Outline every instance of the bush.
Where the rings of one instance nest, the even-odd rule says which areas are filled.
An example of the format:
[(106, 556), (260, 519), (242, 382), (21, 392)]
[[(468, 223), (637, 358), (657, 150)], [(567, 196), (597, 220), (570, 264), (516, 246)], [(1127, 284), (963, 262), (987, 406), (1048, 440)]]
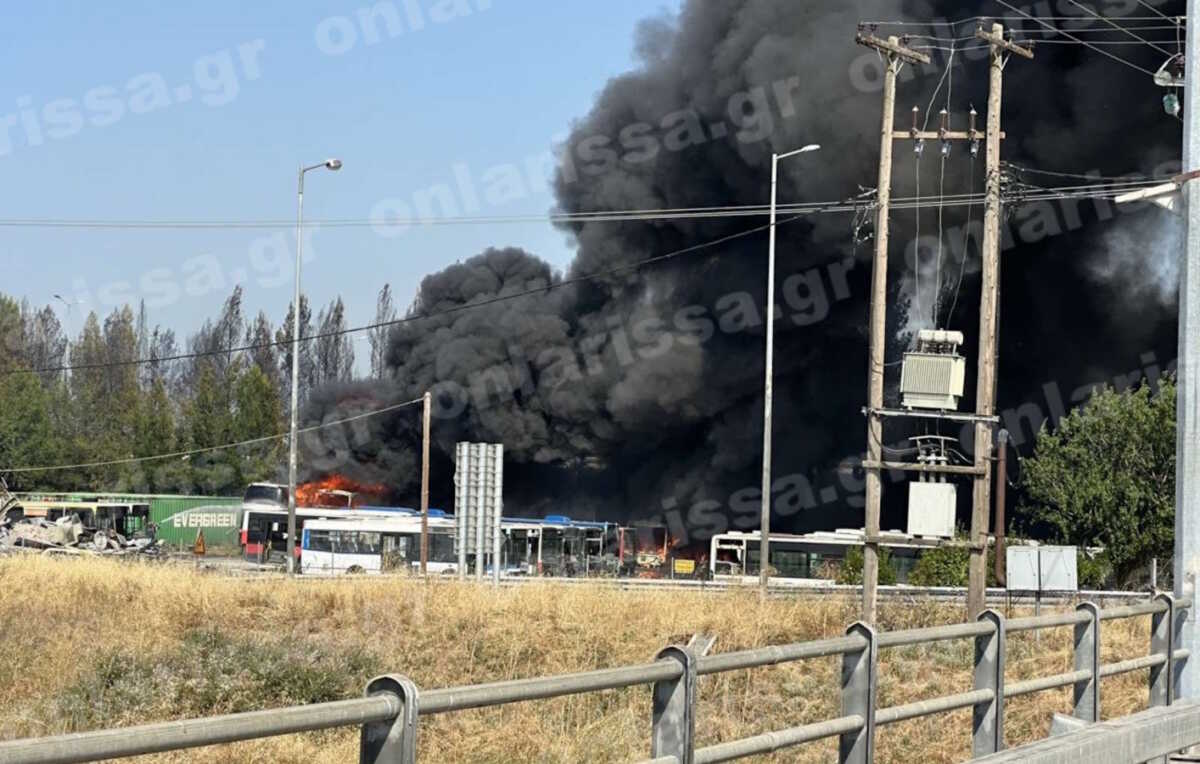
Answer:
[(268, 642), (231, 638), (214, 629), (188, 632), (180, 645), (157, 655), (140, 655), (117, 651), (101, 656), (84, 676), (58, 696), (54, 714), (71, 730), (116, 726), (152, 719), (190, 717), (258, 710), (266, 708), (331, 701), (358, 694), (368, 678), (378, 672), (375, 659), (356, 649), (336, 653), (293, 640)]
[[(922, 552), (908, 577), (908, 583), (914, 586), (929, 587), (966, 587), (969, 582), (969, 570), (970, 550), (964, 546), (940, 546)], [(989, 549), (987, 559), (987, 586), (996, 586), (994, 567), (995, 553), (994, 549)]]
[[(844, 560), (838, 571), (837, 584), (861, 585), (863, 581), (863, 572), (864, 554), (862, 548), (854, 547), (848, 549)], [(881, 547), (879, 557), (879, 567), (878, 584), (883, 585), (894, 585), (897, 581), (897, 573), (892, 563), (890, 551)]]
[(968, 585), (969, 571), (969, 551), (963, 547), (944, 546), (924, 551), (920, 556), (908, 577), (908, 582), (914, 586), (931, 587), (962, 587)]
[(1077, 560), (1078, 585), (1080, 589), (1095, 590), (1102, 590), (1106, 588), (1112, 575), (1112, 566), (1104, 553), (1090, 555), (1080, 549)]

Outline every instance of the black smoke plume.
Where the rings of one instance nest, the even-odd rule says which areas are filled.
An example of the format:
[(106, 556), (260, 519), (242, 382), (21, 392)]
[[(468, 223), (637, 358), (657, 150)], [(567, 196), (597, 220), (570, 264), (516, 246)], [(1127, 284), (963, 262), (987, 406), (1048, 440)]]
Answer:
[[(758, 526), (767, 237), (762, 231), (628, 272), (614, 269), (760, 226), (761, 217), (569, 224), (578, 255), (565, 275), (520, 249), (494, 248), (423, 279), (409, 315), (442, 314), (400, 325), (390, 335), (388, 380), (319, 392), (306, 413), (310, 424), (434, 392), (433, 503), (450, 509), (455, 441), (502, 442), (506, 449), (506, 512), (622, 520), (662, 516), (691, 533)], [(853, 42), (859, 20), (950, 21), (996, 10), (991, 3), (812, 0), (689, 0), (677, 17), (651, 17), (636, 30), (637, 67), (609, 82), (563, 146), (555, 187), (560, 212), (755, 205), (768, 202), (771, 154), (815, 142), (824, 148), (781, 165), (779, 197), (783, 203), (853, 198), (876, 185), (881, 101), (878, 60)], [(1104, 203), (1076, 201), (1011, 209), (1003, 261), (999, 406), (1022, 412), (1028, 430), (1056, 412), (1045, 385), (1060, 388), (1064, 406), (1077, 387), (1173, 360), (1176, 311), (1170, 277), (1169, 221), (1164, 212), (1116, 213)], [(790, 221), (779, 228), (774, 441), (778, 528), (797, 530), (861, 524), (861, 475), (852, 465), (865, 448), (866, 326), (872, 242), (858, 215), (832, 213)], [(1178, 154), (1180, 123), (1162, 113), (1160, 90), (1144, 75), (1075, 45), (1041, 45), (1035, 61), (1012, 60), (1006, 69), (1005, 160), (1030, 167), (1106, 175), (1153, 171)], [(940, 223), (968, 246), (946, 239), (940, 294), (932, 244), (924, 250), (918, 289), (910, 245), (919, 235), (914, 211), (892, 213), (890, 360), (898, 359), (912, 329), (938, 322), (965, 331), (973, 370), (978, 319), (978, 235), (982, 209), (947, 208)], [(396, 500), (416, 501), (419, 479), (419, 406), (308, 439), (303, 456), (310, 475), (331, 471), (394, 487)], [(932, 105), (931, 127), (948, 96), (958, 130), (972, 105), (986, 117), (987, 57), (963, 41), (944, 79), (948, 51), (932, 51), (933, 65), (907, 67), (901, 78), (897, 124), (906, 128), (908, 109)], [(983, 165), (958, 144), (946, 164), (946, 194), (983, 190)], [(915, 161), (907, 144), (897, 145), (893, 196), (917, 196)], [(939, 146), (928, 146), (921, 162), (921, 196), (938, 195)], [(903, 527), (903, 491), (888, 490), (885, 527)], [(973, 34), (970, 25), (909, 30), (945, 38)], [(937, 210), (922, 211), (919, 234), (937, 237)], [(1154, 70), (1156, 54), (1129, 45), (1123, 54)], [(1086, 182), (1031, 174), (1022, 180), (1052, 187)], [(1044, 40), (1036, 24), (1024, 23), (1018, 38)], [(894, 399), (899, 367), (888, 367), (889, 397)], [(1182, 13), (1182, 3), (1158, 2), (1164, 13)], [(598, 273), (608, 275), (556, 288), (560, 282)], [(888, 428), (889, 444), (914, 432)], [(1067, 2), (1057, 15), (1084, 15)]]

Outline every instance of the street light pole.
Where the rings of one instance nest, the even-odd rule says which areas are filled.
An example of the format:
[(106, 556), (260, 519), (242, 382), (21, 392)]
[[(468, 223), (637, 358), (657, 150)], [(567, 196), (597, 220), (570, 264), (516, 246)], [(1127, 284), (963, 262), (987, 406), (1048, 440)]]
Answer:
[(762, 467), (760, 542), (759, 566), (760, 570), (760, 594), (765, 600), (769, 581), (769, 548), (771, 501), (772, 427), (775, 293), (776, 209), (778, 177), (778, 164), (780, 160), (820, 149), (819, 145), (811, 144), (799, 149), (782, 154), (772, 154), (771, 179), (771, 193), (769, 229), (768, 272), (766, 299), (766, 333)]
[(300, 345), (301, 277), (304, 181), (305, 174), (311, 170), (323, 167), (332, 171), (341, 170), (342, 160), (330, 159), (322, 163), (300, 168), (298, 175), (298, 200), (293, 309), (290, 414), (287, 541), (287, 570), (290, 575), (296, 573), (296, 503), (298, 412), (298, 378)]
[[(1177, 404), (1176, 504), (1174, 555), (1174, 593), (1176, 597), (1197, 597), (1196, 579), (1200, 572), (1200, 447), (1197, 443), (1200, 438), (1200, 351), (1197, 346), (1200, 335), (1200, 187), (1195, 180), (1182, 185), (1182, 206), (1186, 221), (1186, 232), (1180, 263), (1179, 309), (1179, 342)], [(1193, 97), (1200, 81), (1200, 40), (1193, 35), (1200, 35), (1200, 8), (1194, 0), (1187, 2), (1185, 70), (1184, 79), (1188, 95), (1184, 108), (1183, 177), (1200, 169), (1200, 104)], [(1181, 647), (1192, 651), (1193, 658), (1185, 662), (1179, 678), (1178, 695), (1189, 700), (1200, 696), (1200, 663), (1195, 656), (1200, 647), (1200, 623), (1197, 618), (1197, 606), (1187, 609), (1181, 632)]]

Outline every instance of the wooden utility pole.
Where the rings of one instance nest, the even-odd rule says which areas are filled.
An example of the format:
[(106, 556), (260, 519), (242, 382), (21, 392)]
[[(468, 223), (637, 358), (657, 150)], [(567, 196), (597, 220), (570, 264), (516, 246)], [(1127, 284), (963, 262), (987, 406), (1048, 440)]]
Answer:
[[(1010, 54), (1032, 59), (1032, 51), (1005, 40), (1003, 25), (992, 24), (990, 33), (979, 29), (975, 36), (991, 45), (989, 97), (986, 134), (986, 193), (982, 255), (982, 274), (976, 404), (976, 414), (981, 417), (993, 417), (996, 396), (998, 315), (1000, 260), (1001, 171), (1000, 166), (1002, 90), (1004, 66)], [(986, 572), (989, 510), (991, 506), (991, 464), (994, 424), (977, 420), (975, 427), (974, 463), (981, 471), (974, 479), (972, 503), (968, 592), (968, 616), (975, 619), (986, 607)]]
[(431, 408), (431, 392), (426, 392), (423, 397), (422, 461), (421, 496), (421, 519), (420, 564), (420, 572), (422, 576), (426, 576), (429, 553), (429, 470), (430, 448)]
[[(883, 92), (883, 107), (877, 199), (878, 205), (870, 308), (867, 453), (869, 464), (878, 465), (882, 462), (882, 422), (877, 412), (883, 407), (887, 302), (887, 277), (890, 203), (897, 75), (904, 62), (928, 63), (930, 59), (922, 54), (902, 46), (898, 37), (892, 36), (885, 41), (871, 35), (860, 32), (855, 41), (881, 53), (887, 60)], [(882, 479), (880, 466), (868, 466), (866, 470), (866, 491), (862, 621), (874, 625), (877, 619), (878, 560)]]
[[(974, 484), (972, 512), (969, 610), (974, 616), (983, 610), (986, 579), (986, 550), (991, 472), (991, 439), (994, 426), (997, 316), (999, 275), (1000, 164), (1002, 76), (1004, 64), (1010, 54), (1032, 59), (1032, 52), (1005, 40), (1003, 26), (993, 25), (989, 34), (980, 29), (976, 35), (992, 45), (990, 95), (986, 132), (976, 131), (973, 109), (968, 131), (951, 131), (945, 112), (939, 131), (918, 130), (915, 113), (911, 130), (894, 130), (897, 73), (904, 63), (929, 64), (930, 58), (905, 46), (900, 38), (894, 36), (884, 40), (860, 30), (855, 41), (878, 52), (887, 59), (883, 91), (884, 105), (878, 188), (878, 209), (871, 295), (869, 369), (867, 417), (866, 501), (863, 576), (863, 621), (876, 622), (880, 531), (880, 514), (883, 470), (897, 469), (970, 476)], [(887, 268), (893, 141), (970, 141), (973, 154), (980, 140), (987, 138), (987, 201), (983, 250), (983, 285), (976, 413), (968, 414), (918, 412), (883, 408), (887, 306)], [(883, 461), (882, 419), (886, 416), (922, 416), (975, 423), (975, 458), (973, 466), (943, 465), (912, 465)]]

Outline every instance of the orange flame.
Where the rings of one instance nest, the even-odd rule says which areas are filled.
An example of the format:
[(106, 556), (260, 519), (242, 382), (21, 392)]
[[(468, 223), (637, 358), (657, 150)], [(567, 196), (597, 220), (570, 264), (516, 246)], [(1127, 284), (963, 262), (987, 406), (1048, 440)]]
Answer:
[[(388, 491), (386, 486), (379, 484), (362, 484), (340, 475), (335, 474), (319, 480), (308, 482), (296, 487), (297, 506), (308, 507), (328, 507), (347, 508), (364, 505), (370, 499), (376, 499), (386, 495)], [(353, 493), (353, 498), (332, 494), (333, 491), (343, 491)]]

